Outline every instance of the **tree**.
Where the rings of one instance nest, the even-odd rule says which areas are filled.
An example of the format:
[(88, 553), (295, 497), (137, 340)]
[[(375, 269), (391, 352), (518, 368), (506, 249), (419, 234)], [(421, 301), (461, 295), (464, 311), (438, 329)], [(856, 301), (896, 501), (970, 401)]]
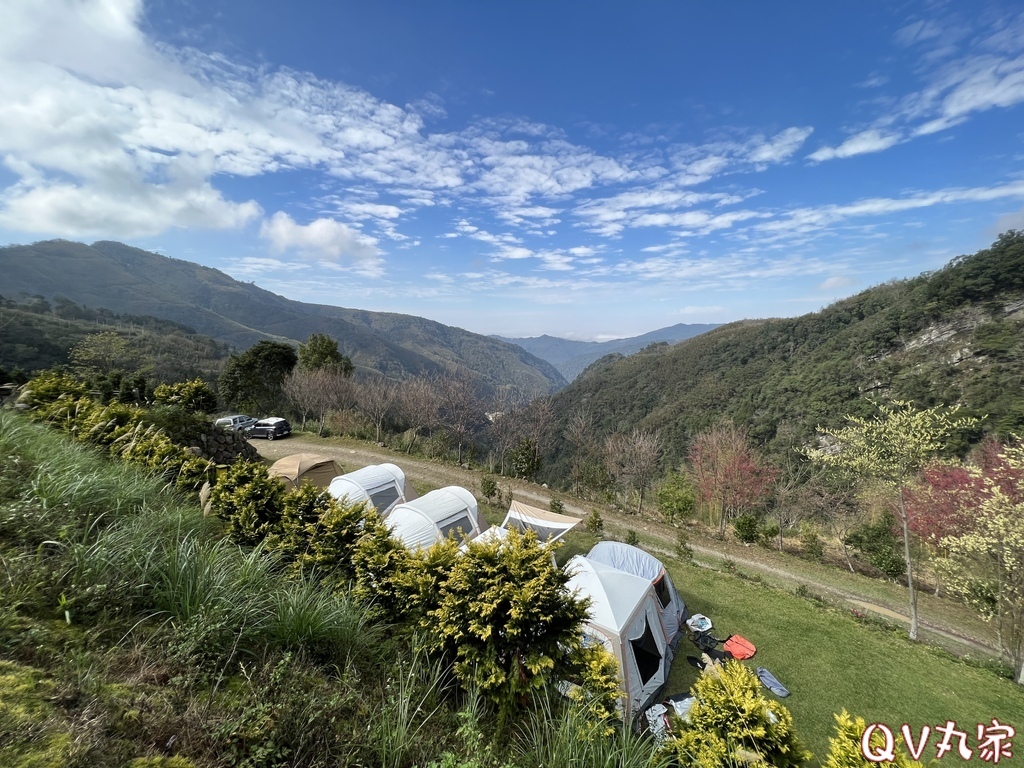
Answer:
[(777, 477), (777, 471), (765, 462), (749, 443), (746, 432), (729, 422), (698, 433), (688, 453), (691, 469), (701, 504), (708, 514), (709, 523), (718, 523), (720, 534), (724, 535), (726, 523), (731, 518), (757, 508), (765, 503)]
[(71, 349), (69, 356), (73, 367), (77, 373), (87, 379), (94, 379), (104, 377), (111, 381), (131, 378), (143, 372), (148, 362), (142, 352), (123, 336), (115, 332), (109, 331), (86, 335)]
[(376, 442), (380, 442), (384, 422), (394, 406), (398, 396), (398, 387), (396, 383), (381, 375), (367, 377), (359, 382), (356, 391), (356, 399), (358, 407), (362, 410), (375, 426), (376, 432)]
[(411, 453), (416, 437), (420, 430), (429, 429), (437, 423), (440, 404), (440, 398), (436, 387), (431, 379), (423, 377), (404, 380), (399, 386), (398, 399), (398, 409), (401, 417), (409, 427), (411, 432), (411, 438), (407, 446), (407, 453)]
[(295, 350), (288, 344), (263, 340), (242, 353), (231, 355), (218, 381), (218, 388), (221, 400), (228, 406), (263, 414), (270, 413), (281, 405), (284, 381), (296, 365), (298, 360)]
[(834, 444), (805, 452), (811, 459), (826, 466), (842, 470), (862, 478), (879, 482), (896, 496), (894, 506), (902, 532), (911, 619), (909, 637), (915, 641), (918, 636), (918, 619), (917, 600), (914, 583), (909, 520), (905, 500), (906, 489), (928, 461), (942, 450), (947, 440), (957, 431), (974, 425), (978, 419), (954, 416), (959, 407), (948, 410), (938, 407), (918, 411), (910, 402), (894, 401), (891, 406), (879, 405), (879, 416), (871, 419), (848, 416), (849, 426), (839, 429), (818, 429)]
[(588, 614), (588, 603), (576, 599), (566, 588), (570, 575), (554, 564), (550, 548), (540, 544), (532, 532), (524, 535), (513, 529), (505, 539), (470, 543), (465, 553), (456, 562), (443, 586), (440, 606), (429, 614), (435, 634), (434, 646), (454, 658), (454, 672), (466, 686), (472, 685), (497, 706), (504, 722), (518, 710), (524, 698), (555, 680), (564, 679), (572, 656), (566, 651), (579, 645), (583, 622)]
[(606, 465), (610, 473), (620, 482), (624, 483), (637, 494), (638, 501), (636, 513), (641, 514), (646, 490), (657, 471), (663, 449), (663, 441), (659, 433), (636, 428), (626, 435), (617, 434), (607, 437), (605, 445)]
[(1015, 484), (1008, 484), (1005, 477), (982, 476), (984, 488), (980, 505), (974, 509), (972, 530), (948, 537), (944, 542), (949, 554), (939, 562), (949, 591), (979, 611), (984, 619), (995, 622), (1001, 650), (1014, 667), (1018, 684), (1024, 685), (1024, 477), (1024, 446), (1007, 447), (1003, 455), (1009, 476), (1018, 478)]
[(462, 463), (463, 449), (466, 442), (473, 433), (482, 426), (485, 420), (482, 405), (477, 396), (475, 384), (468, 374), (460, 370), (448, 370), (436, 380), (439, 408), (439, 419), (442, 425), (456, 441), (458, 447), (457, 462)]
[(322, 435), (329, 412), (333, 410), (343, 410), (351, 406), (353, 399), (353, 382), (334, 368), (306, 369), (299, 368), (292, 372), (283, 384), (283, 392), (299, 411), (302, 417), (302, 427), (305, 427), (307, 414), (313, 413), (318, 422), (318, 435)]
[(307, 371), (322, 370), (329, 370), (344, 376), (352, 376), (354, 367), (350, 359), (339, 352), (337, 341), (325, 334), (317, 333), (312, 333), (307, 341), (299, 344), (298, 353), (298, 367)]
[(694, 511), (697, 499), (697, 494), (692, 482), (686, 473), (681, 471), (671, 473), (660, 485), (656, 493), (656, 501), (661, 508), (667, 522), (674, 524), (680, 519), (690, 517)]
[(595, 423), (593, 412), (585, 406), (576, 409), (570, 414), (563, 434), (566, 440), (573, 446), (572, 461), (570, 469), (570, 477), (574, 485), (575, 493), (579, 495), (582, 486), (587, 476), (587, 468), (592, 461), (598, 446), (595, 436)]

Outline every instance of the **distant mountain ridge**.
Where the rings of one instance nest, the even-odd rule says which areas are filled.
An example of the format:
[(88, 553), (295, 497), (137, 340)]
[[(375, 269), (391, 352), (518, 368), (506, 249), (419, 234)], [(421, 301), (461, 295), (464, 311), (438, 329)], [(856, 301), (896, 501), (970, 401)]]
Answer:
[(517, 345), (539, 358), (543, 359), (555, 366), (567, 381), (572, 381), (594, 362), (609, 354), (631, 355), (651, 344), (662, 342), (673, 344), (717, 328), (717, 324), (680, 324), (652, 331), (639, 336), (602, 342), (570, 340), (546, 335), (524, 338), (494, 337)]
[(325, 333), (338, 340), (340, 348), (359, 369), (375, 371), (394, 378), (435, 373), (450, 367), (473, 373), (485, 391), (513, 385), (531, 396), (553, 393), (567, 383), (555, 367), (518, 346), (496, 339), (414, 316), (304, 303), (279, 296), (250, 283), (239, 282), (219, 270), (110, 241), (87, 244), (61, 240), (0, 247), (1, 294), (15, 296), (21, 293), (53, 299), (62, 296), (84, 306), (172, 320), (240, 349), (264, 339), (295, 343), (304, 341), (314, 332)]

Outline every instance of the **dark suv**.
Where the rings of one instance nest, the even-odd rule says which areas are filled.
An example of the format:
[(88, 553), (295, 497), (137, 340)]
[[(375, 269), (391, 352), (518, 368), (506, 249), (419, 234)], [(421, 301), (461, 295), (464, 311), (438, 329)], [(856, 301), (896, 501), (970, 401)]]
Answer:
[(277, 417), (270, 417), (258, 421), (247, 429), (247, 436), (252, 438), (259, 437), (271, 440), (289, 435), (292, 432), (290, 423), (283, 418)]

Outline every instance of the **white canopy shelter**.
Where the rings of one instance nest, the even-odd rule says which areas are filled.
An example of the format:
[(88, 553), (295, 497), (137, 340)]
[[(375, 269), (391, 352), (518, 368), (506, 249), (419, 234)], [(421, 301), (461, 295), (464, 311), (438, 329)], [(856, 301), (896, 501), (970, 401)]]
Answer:
[(612, 653), (618, 662), (620, 682), (624, 694), (621, 701), (624, 717), (631, 719), (651, 705), (667, 683), (670, 666), (668, 640), (659, 617), (659, 601), (650, 581), (577, 554), (565, 566), (571, 576), (566, 588), (581, 598), (590, 598), (590, 615), (584, 627), (586, 633), (600, 642)]
[(399, 467), (393, 464), (387, 463), (378, 465), (373, 465), (333, 478), (327, 490), (336, 499), (347, 499), (348, 503), (368, 502), (383, 516), (387, 516), (397, 504), (407, 501), (405, 475)]
[(505, 529), (515, 528), (523, 532), (530, 530), (534, 531), (541, 542), (557, 541), (579, 523), (582, 519), (555, 513), (528, 505), (513, 499), (505, 519), (500, 526)]
[(607, 565), (648, 580), (653, 586), (659, 601), (661, 621), (668, 639), (673, 656), (683, 632), (683, 626), (689, 614), (683, 600), (674, 586), (663, 564), (654, 556), (639, 548), (618, 541), (601, 541), (594, 546), (587, 555), (587, 559)]
[(385, 521), (394, 535), (412, 550), (429, 546), (452, 535), (457, 539), (464, 537), (472, 540), (489, 527), (480, 514), (476, 500), (468, 490), (454, 485), (432, 491), (417, 499), (394, 506), (387, 516)]

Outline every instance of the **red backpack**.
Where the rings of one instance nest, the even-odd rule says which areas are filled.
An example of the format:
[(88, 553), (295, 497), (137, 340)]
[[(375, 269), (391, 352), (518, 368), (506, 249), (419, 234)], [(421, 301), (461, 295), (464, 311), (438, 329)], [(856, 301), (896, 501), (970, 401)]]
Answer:
[(742, 660), (752, 658), (756, 652), (756, 647), (748, 640), (738, 635), (731, 635), (726, 640), (723, 647), (725, 651), (731, 653), (733, 658)]

